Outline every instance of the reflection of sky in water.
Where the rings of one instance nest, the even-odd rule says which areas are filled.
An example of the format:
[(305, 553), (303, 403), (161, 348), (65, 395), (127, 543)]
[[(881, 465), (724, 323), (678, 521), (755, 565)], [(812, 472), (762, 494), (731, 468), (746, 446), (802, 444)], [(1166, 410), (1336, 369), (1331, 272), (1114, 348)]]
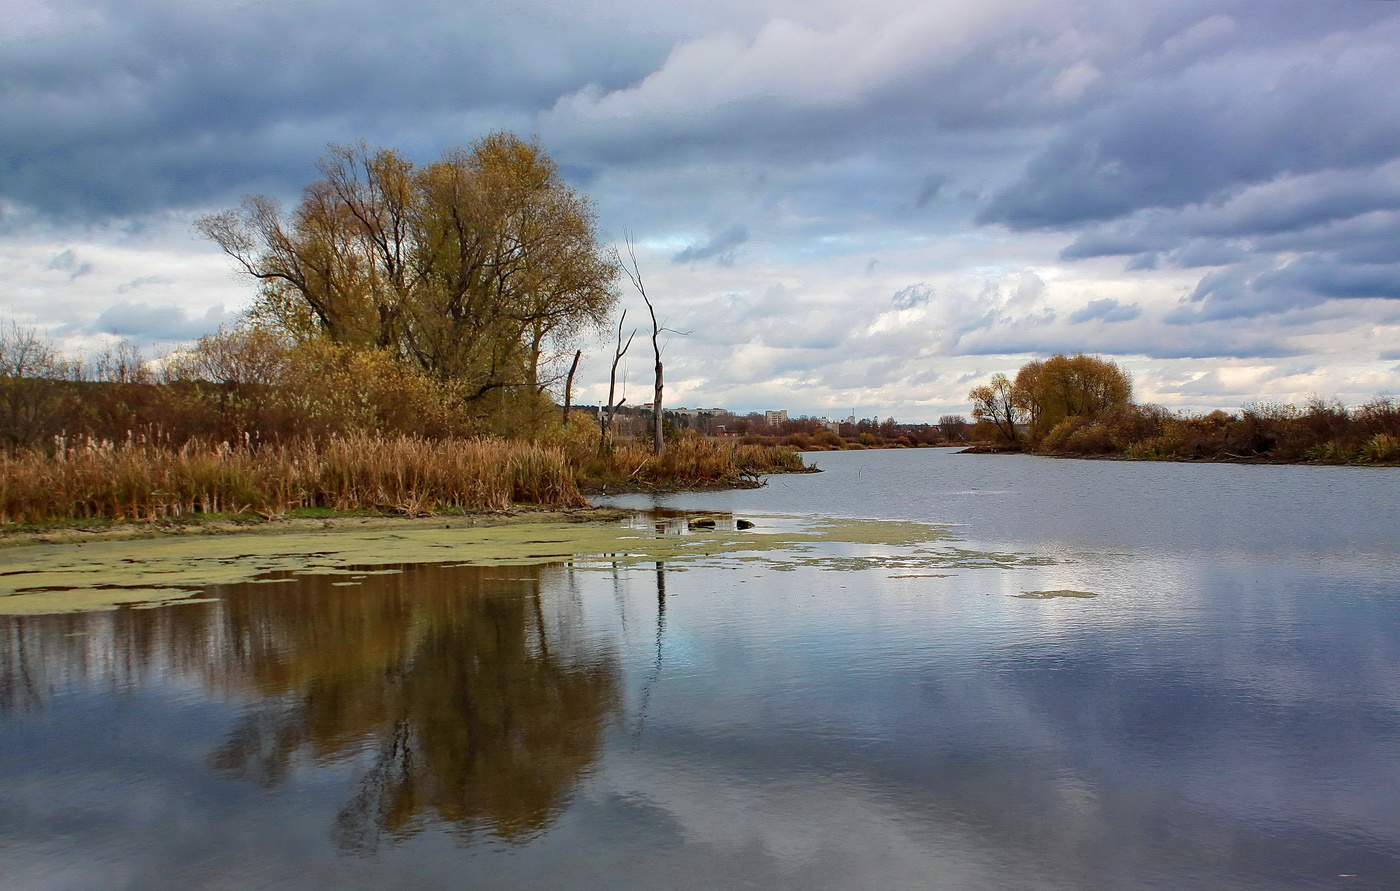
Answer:
[[(474, 614), (457, 608), (451, 571), (323, 578), (303, 609), (329, 609), (335, 633), (299, 637), (282, 611), (295, 585), (252, 586), (241, 608), (231, 588), (225, 602), (98, 615), (5, 619), (9, 643), (41, 641), (48, 654), (30, 665), (49, 673), (40, 704), (15, 700), (0, 714), (0, 868), (15, 888), (275, 887), (1316, 888), (1400, 885), (1400, 611), (1396, 610), (1396, 520), (1369, 501), (1395, 495), (1397, 475), (1362, 477), (1321, 468), (1231, 468), (958, 458), (928, 452), (820, 456), (829, 475), (789, 478), (762, 491), (667, 497), (672, 502), (774, 523), (772, 514), (817, 510), (827, 494), (851, 504), (836, 463), (927, 461), (950, 499), (975, 489), (958, 475), (1007, 468), (1004, 491), (1042, 495), (969, 514), (957, 540), (903, 546), (815, 543), (796, 561), (785, 552), (618, 567), (586, 559), (576, 569), (496, 567)], [(531, 675), (543, 640), (564, 674), (544, 675), (536, 747), (599, 727), (598, 746), (566, 756), (551, 788), (561, 791), (544, 830), (511, 845), (490, 832), (452, 830), (450, 806), (424, 811), (422, 830), (348, 854), (337, 840), (336, 819), (362, 788), (386, 736), (374, 709), (338, 747), (304, 745), (292, 752), (284, 777), (272, 784), (216, 770), (217, 752), (259, 709), (277, 712), (337, 678), (337, 703), (400, 702), (387, 678), (432, 663), (477, 671), (451, 653), (423, 648), (434, 639), (461, 649), (512, 632), (513, 684)], [(1106, 507), (1097, 488), (1082, 514), (1059, 514), (1068, 494), (1043, 475), (1105, 473), (1111, 482), (1128, 469), (1148, 474), (1130, 506)], [(596, 703), (564, 722), (551, 718), (550, 692), (566, 679), (599, 669)], [(1347, 505), (1316, 504), (1318, 478), (1342, 486), (1329, 490), (1369, 523), (1333, 526), (1319, 533), (1280, 505), (1312, 500), (1312, 515), (1338, 522)], [(949, 520), (947, 504), (900, 495), (874, 502), (887, 518)], [(279, 661), (242, 660), (255, 640), (323, 666), (289, 681)], [(363, 676), (347, 670), (345, 652), (376, 666), (360, 645), (380, 631), (394, 657)], [(1232, 514), (1203, 513), (1189, 529), (1178, 521), (1193, 492), (1208, 507), (1239, 498)], [(472, 686), (448, 685), (427, 715), (455, 715), (457, 697)], [(234, 616), (270, 623), (263, 637), (232, 634)], [(1097, 596), (1021, 599), (1023, 593), (1080, 590)], [(86, 668), (63, 659), (65, 641), (91, 658)], [(943, 559), (958, 549), (997, 558), (977, 562)], [(939, 557), (913, 567), (908, 555), (923, 548)], [(353, 618), (372, 608), (381, 619), (363, 628)], [(1278, 476), (1305, 483), (1293, 496)], [(1181, 467), (1177, 490), (1160, 481)], [(139, 640), (149, 659), (131, 663)]]

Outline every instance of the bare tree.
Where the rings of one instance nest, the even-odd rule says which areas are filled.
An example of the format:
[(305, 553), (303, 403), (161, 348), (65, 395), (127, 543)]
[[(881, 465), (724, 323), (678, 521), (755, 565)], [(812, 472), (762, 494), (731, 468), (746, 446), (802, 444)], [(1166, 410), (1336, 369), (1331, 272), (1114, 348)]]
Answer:
[(604, 454), (610, 448), (612, 423), (616, 411), (626, 399), (615, 401), (617, 368), (635, 336), (635, 329), (628, 337), (624, 345), (622, 334), (626, 313), (625, 308), (619, 319), (617, 333), (617, 344), (611, 366), (609, 390), (607, 403), (599, 412), (600, 431), (599, 454)]
[(625, 237), (630, 267), (625, 263), (621, 266), (629, 279), (644, 301), (649, 311), (653, 328), (651, 337), (655, 359), (654, 374), (653, 424), (653, 454), (660, 455), (664, 452), (663, 405), (663, 366), (659, 341), (659, 335), (662, 329), (658, 323), (653, 304), (647, 295), (630, 234)]
[(993, 376), (989, 383), (973, 388), (969, 393), (969, 399), (973, 405), (973, 416), (975, 420), (991, 422), (1006, 441), (1014, 444), (1019, 442), (1018, 427), (1023, 415), (1016, 396), (1014, 384), (1003, 374), (999, 373)]
[(80, 378), (80, 370), (75, 364), (65, 360), (32, 328), (10, 322), (0, 327), (0, 444), (28, 446), (59, 432), (67, 399), (62, 382)]

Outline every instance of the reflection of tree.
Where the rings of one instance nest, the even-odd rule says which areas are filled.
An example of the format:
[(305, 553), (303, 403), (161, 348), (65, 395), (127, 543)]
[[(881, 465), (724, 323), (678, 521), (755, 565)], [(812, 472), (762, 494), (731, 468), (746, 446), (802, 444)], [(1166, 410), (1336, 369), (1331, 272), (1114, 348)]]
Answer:
[(345, 586), (346, 576), (313, 576), (282, 584), (253, 584), (221, 589), (222, 601), (156, 610), (123, 610), (98, 615), (33, 617), (2, 628), (7, 643), (0, 688), (9, 707), (40, 708), (48, 690), (70, 682), (100, 680), (126, 687), (169, 672), (199, 675), (210, 687), (253, 699), (240, 723), (210, 759), (219, 772), (274, 785), (303, 763), (369, 760), (358, 794), (342, 809), (335, 835), (348, 847), (364, 847), (410, 835), (431, 822), (445, 821), (464, 833), (488, 832), (507, 840), (522, 840), (548, 827), (598, 754), (604, 727), (619, 705), (620, 670), (615, 655), (587, 644), (564, 588), (552, 567), (458, 567), (430, 564), (403, 567), (397, 574), (369, 574)]
[(655, 566), (655, 581), (657, 596), (657, 607), (655, 641), (656, 658), (654, 666), (643, 685), (637, 711), (637, 724), (633, 734), (634, 738), (639, 738), (643, 730), (648, 712), (650, 698), (653, 687), (659, 679), (663, 663), (663, 650), (666, 610), (666, 581), (664, 561), (656, 561)]
[[(546, 828), (597, 755), (603, 726), (618, 702), (618, 669), (614, 658), (584, 652), (563, 633), (552, 643), (541, 606), (538, 570), (416, 566), (401, 575), (372, 577), (356, 588), (332, 587), (324, 582), (302, 586), (292, 605), (277, 595), (231, 598), (229, 629), (240, 637), (240, 651), (254, 655), (247, 678), (268, 692), (279, 691), (279, 706), (255, 709), (213, 758), (221, 770), (274, 783), (300, 752), (321, 759), (348, 756), (373, 746), (373, 766), (362, 776), (360, 792), (341, 812), (336, 834), (347, 847), (373, 846), (382, 833), (400, 839), (432, 820), (446, 821), (467, 833), (486, 831), (508, 840), (524, 839)], [(297, 615), (318, 607), (324, 616)], [(374, 600), (357, 608), (345, 600)]]

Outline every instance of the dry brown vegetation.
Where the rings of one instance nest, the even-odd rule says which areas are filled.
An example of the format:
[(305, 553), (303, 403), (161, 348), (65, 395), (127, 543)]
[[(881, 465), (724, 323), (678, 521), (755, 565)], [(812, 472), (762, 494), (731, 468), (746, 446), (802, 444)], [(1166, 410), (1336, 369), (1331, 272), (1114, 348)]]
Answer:
[(280, 515), (299, 509), (370, 510), (422, 515), (443, 509), (500, 511), (522, 502), (558, 508), (585, 504), (561, 448), (487, 438), (472, 440), (430, 440), (419, 437), (358, 436), (258, 446), (189, 442), (177, 448), (137, 437), (118, 443), (94, 440), (71, 443), (61, 440), (51, 453), (31, 448), (0, 455), (0, 523), (23, 523), (100, 519), (151, 521), (218, 513)]
[(65, 362), (32, 334), (11, 329), (0, 336), (0, 412), (0, 524), (105, 519), (149, 521), (231, 513), (275, 516), (310, 508), (381, 511), (420, 515), (442, 510), (501, 511), (521, 502), (560, 509), (585, 504), (580, 489), (655, 488), (737, 485), (757, 474), (804, 469), (793, 449), (746, 446), (682, 435), (658, 458), (642, 443), (625, 440), (601, 450), (595, 419), (576, 411), (564, 424), (550, 398), (537, 392), (502, 394), (496, 401), (460, 399), (452, 384), (429, 377), (379, 351), (354, 350), (318, 341), (298, 345), (250, 328), (211, 336), (189, 351), (152, 364), (124, 345), (85, 364)]
[(257, 514), (274, 517), (309, 508), (349, 511), (365, 510), (419, 516), (441, 511), (504, 511), (522, 503), (557, 509), (586, 505), (579, 488), (683, 488), (740, 484), (760, 473), (802, 471), (801, 459), (790, 449), (729, 445), (696, 438), (674, 443), (660, 458), (644, 443), (626, 442), (600, 457), (595, 443), (554, 444), (504, 440), (499, 438), (454, 439), (358, 435), (273, 444), (188, 442), (178, 447), (136, 436), (120, 442), (87, 439), (72, 443), (60, 437), (52, 450), (22, 449), (0, 454), (0, 524), (19, 524), (102, 519), (149, 521), (192, 518), (210, 514)]

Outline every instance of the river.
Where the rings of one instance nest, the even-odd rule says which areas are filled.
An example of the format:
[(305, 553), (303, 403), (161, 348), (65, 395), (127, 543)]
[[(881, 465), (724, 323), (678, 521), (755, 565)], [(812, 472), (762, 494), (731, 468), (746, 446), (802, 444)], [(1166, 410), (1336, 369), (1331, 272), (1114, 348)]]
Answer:
[[(962, 455), (940, 449), (815, 454), (821, 474), (773, 477), (764, 489), (611, 499), (636, 513), (623, 538), (572, 554), (493, 563), (445, 537), (435, 558), (332, 557), (328, 544), (297, 546), (256, 564), (250, 538), (221, 544), (224, 569), (253, 561), (244, 576), (220, 576), (186, 553), (189, 577), (152, 563), (139, 590), (179, 589), (180, 598), (101, 604), (112, 580), (92, 581), (95, 610), (0, 616), (0, 886), (17, 889), (447, 888), (1160, 889), (1399, 888), (1400, 872), (1400, 469), (1164, 464)], [(541, 534), (525, 546), (553, 554), (566, 533)], [(145, 543), (107, 547), (139, 562)]]

